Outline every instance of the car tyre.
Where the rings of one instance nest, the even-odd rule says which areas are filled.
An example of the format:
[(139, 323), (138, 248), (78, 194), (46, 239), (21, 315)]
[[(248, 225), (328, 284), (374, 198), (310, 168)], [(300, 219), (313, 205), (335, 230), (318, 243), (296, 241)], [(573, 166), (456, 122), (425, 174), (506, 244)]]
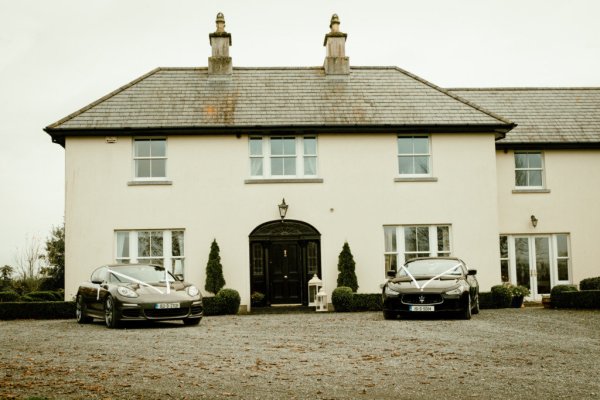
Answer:
[(467, 295), (467, 300), (465, 305), (465, 309), (463, 310), (461, 315), (462, 319), (466, 320), (470, 320), (472, 315), (472, 303), (470, 294)]
[(83, 300), (83, 296), (79, 293), (76, 298), (76, 319), (77, 323), (82, 324), (84, 324), (92, 322), (93, 318), (86, 315), (86, 307)]
[(476, 300), (475, 305), (472, 311), (472, 314), (479, 314), (480, 309), (479, 302), (479, 296), (477, 296)]
[(106, 298), (104, 305), (105, 317), (105, 322), (106, 326), (110, 329), (118, 328), (119, 324), (119, 320), (115, 302), (112, 296), (108, 295)]
[(395, 312), (389, 311), (383, 311), (383, 316), (385, 320), (392, 320), (397, 319), (397, 315)]
[(183, 321), (184, 325), (188, 326), (192, 326), (197, 325), (199, 324), (202, 318), (184, 318)]

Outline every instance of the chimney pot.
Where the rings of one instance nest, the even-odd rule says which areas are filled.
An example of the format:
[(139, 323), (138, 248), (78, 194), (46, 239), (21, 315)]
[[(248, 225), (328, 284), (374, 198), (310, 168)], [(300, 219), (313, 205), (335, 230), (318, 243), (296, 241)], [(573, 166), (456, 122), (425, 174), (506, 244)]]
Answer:
[(230, 75), (232, 72), (232, 60), (229, 54), (229, 47), (232, 45), (231, 34), (225, 31), (225, 19), (223, 13), (219, 12), (216, 18), (216, 32), (208, 34), (212, 50), (212, 55), (208, 61), (208, 71), (209, 75)]

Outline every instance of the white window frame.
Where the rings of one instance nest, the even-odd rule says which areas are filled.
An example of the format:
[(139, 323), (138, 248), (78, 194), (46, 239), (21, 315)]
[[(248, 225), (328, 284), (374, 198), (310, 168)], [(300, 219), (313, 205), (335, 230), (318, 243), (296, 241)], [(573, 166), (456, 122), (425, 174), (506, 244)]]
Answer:
[[(396, 267), (403, 265), (406, 261), (405, 253), (407, 253), (405, 243), (405, 236), (404, 232), (405, 228), (427, 228), (428, 235), (429, 249), (427, 255), (428, 257), (447, 256), (452, 256), (453, 250), (453, 245), (452, 224), (436, 224), (432, 225), (414, 224), (407, 224), (405, 225), (388, 225), (384, 226), (384, 272), (387, 273), (386, 258), (396, 256)], [(448, 250), (438, 250), (438, 239), (437, 232), (439, 227), (447, 228), (448, 232)], [(395, 245), (390, 243), (392, 248), (386, 248), (386, 244), (385, 231), (391, 229), (395, 229)]]
[[(162, 259), (162, 265), (174, 274), (184, 276), (185, 273), (185, 244), (182, 245), (183, 250), (182, 254), (178, 256), (173, 256), (172, 241), (172, 236), (174, 232), (183, 232), (183, 242), (185, 242), (185, 229), (139, 229), (137, 230), (115, 230), (114, 237), (114, 258), (116, 263), (143, 263), (148, 260)], [(140, 257), (138, 254), (138, 238), (140, 232), (158, 232), (162, 233), (162, 256), (158, 257)], [(129, 244), (129, 250), (127, 256), (120, 257), (119, 252), (119, 243), (118, 236), (128, 234)], [(181, 267), (181, 271), (174, 270), (178, 262)]]
[[(402, 178), (432, 177), (432, 144), (431, 135), (427, 134), (412, 134), (410, 135), (397, 135), (396, 142), (397, 164), (397, 175)], [(413, 153), (400, 153), (399, 148), (399, 138), (427, 138), (428, 147), (427, 149), (427, 153), (415, 153), (413, 145)], [(406, 158), (411, 157), (413, 160), (413, 170), (414, 168), (414, 159), (417, 157), (427, 157), (427, 173), (400, 173), (400, 160), (402, 156)]]
[[(572, 284), (572, 278), (573, 276), (572, 265), (571, 238), (569, 233), (553, 233), (549, 234), (533, 234), (529, 235), (519, 234), (501, 234), (500, 237), (506, 237), (508, 246), (509, 280), (510, 284), (516, 284), (516, 252), (515, 239), (527, 238), (529, 245), (529, 254), (531, 258), (535, 253), (535, 238), (549, 238), (550, 278), (550, 286), (553, 287), (557, 285)], [(568, 276), (569, 280), (560, 280), (558, 276), (558, 260), (567, 260)], [(566, 236), (567, 244), (566, 242), (568, 255), (566, 256), (558, 256), (558, 247), (557, 238), (562, 235)], [(507, 258), (502, 258), (499, 260), (504, 260)]]
[[(545, 169), (545, 159), (543, 151), (538, 151), (532, 150), (530, 151), (515, 151), (513, 156), (514, 168), (514, 183), (515, 189), (520, 190), (537, 190), (546, 188)], [(529, 182), (523, 186), (519, 186), (517, 180), (517, 171), (523, 171), (527, 173), (534, 171), (539, 171), (541, 176), (541, 185), (529, 185)], [(530, 167), (518, 168), (516, 163), (517, 155), (521, 154), (539, 154), (541, 167)], [(529, 179), (527, 177), (527, 182)]]
[[(167, 158), (168, 150), (168, 142), (166, 137), (134, 137), (132, 140), (132, 158), (133, 162), (132, 167), (132, 176), (134, 177), (134, 181), (166, 181), (168, 174), (168, 156)], [(138, 160), (165, 160), (165, 172), (164, 176), (160, 176), (140, 177), (137, 176), (136, 165)], [(165, 156), (136, 156), (135, 151), (135, 147), (136, 141), (164, 141), (165, 149)]]
[[(290, 179), (317, 178), (319, 169), (318, 166), (318, 139), (316, 135), (280, 135), (268, 136), (250, 135), (248, 141), (249, 165), (250, 177), (256, 179)], [(295, 154), (291, 155), (271, 155), (271, 139), (292, 138), (295, 140)], [(271, 160), (274, 158), (293, 158), (295, 159), (295, 174), (273, 175), (271, 171)], [(315, 158), (315, 174), (309, 174), (305, 172), (305, 158)], [(305, 153), (304, 144), (305, 139), (315, 139), (315, 153)], [(261, 140), (261, 154), (252, 154), (251, 141)], [(253, 169), (252, 167), (253, 161), (262, 163), (261, 174), (253, 174)]]

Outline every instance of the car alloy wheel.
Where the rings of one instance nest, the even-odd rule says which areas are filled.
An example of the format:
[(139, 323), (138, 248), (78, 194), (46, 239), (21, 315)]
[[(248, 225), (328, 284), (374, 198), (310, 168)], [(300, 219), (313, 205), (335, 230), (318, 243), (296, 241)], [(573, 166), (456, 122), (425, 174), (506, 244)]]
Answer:
[(114, 328), (118, 327), (119, 322), (118, 320), (116, 308), (112, 296), (108, 295), (105, 301), (105, 323), (108, 328)]

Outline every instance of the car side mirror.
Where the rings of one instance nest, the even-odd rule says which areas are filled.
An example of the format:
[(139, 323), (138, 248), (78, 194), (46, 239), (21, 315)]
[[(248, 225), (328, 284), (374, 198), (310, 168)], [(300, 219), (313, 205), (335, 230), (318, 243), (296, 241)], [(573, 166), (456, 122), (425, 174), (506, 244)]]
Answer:
[(477, 270), (475, 269), (470, 269), (469, 268), (468, 273), (467, 275), (471, 275), (473, 276), (477, 274)]
[(389, 279), (392, 279), (396, 277), (396, 271), (394, 270), (388, 270), (386, 274)]

